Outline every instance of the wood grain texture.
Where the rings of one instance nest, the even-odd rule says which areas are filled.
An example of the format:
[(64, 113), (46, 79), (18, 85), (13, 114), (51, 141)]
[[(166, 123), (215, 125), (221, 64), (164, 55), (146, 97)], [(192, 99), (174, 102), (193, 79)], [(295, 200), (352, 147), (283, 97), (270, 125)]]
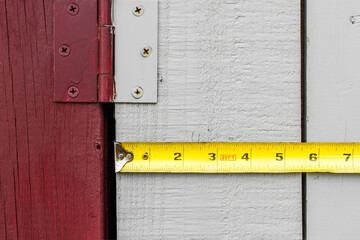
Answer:
[[(360, 114), (359, 110), (360, 106), (360, 84), (359, 80), (360, 74), (358, 59), (360, 52), (359, 42), (360, 34), (360, 17), (353, 25), (350, 21), (350, 16), (360, 14), (360, 2), (353, 0), (340, 1), (332, 0), (321, 0), (319, 1), (309, 1), (307, 11), (307, 92), (307, 129), (308, 141), (339, 142), (360, 142)], [(308, 174), (307, 179), (307, 231), (309, 240), (328, 240), (343, 239), (352, 240), (359, 239), (360, 231), (358, 226), (360, 221), (360, 210), (359, 206), (360, 196), (360, 176), (354, 175)]]
[(16, 0), (12, 1), (0, 0), (0, 142), (0, 239), (100, 239), (105, 237), (104, 180), (104, 124), (102, 107), (98, 104), (53, 104), (53, 1), (28, 0), (24, 1)]
[(268, 174), (238, 175), (234, 174), (230, 175), (168, 174), (124, 174), (118, 176), (118, 239), (265, 239), (301, 239), (301, 200), (299, 192), (301, 185), (298, 174), (274, 175)]
[[(230, 141), (280, 141), (299, 142), (301, 137), (300, 70), (300, 1), (272, 0), (266, 1), (220, 0), (193, 0), (189, 1), (171, 0), (159, 0), (159, 95), (157, 104), (116, 104), (116, 141), (154, 141), (163, 142), (176, 141), (199, 142)], [(285, 175), (217, 175), (117, 174), (118, 239), (302, 239), (301, 198), (301, 174)]]

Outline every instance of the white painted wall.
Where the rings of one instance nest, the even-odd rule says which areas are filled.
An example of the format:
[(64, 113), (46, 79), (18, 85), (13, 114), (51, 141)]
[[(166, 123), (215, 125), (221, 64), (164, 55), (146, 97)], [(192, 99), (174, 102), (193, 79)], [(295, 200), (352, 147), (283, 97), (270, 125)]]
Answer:
[[(307, 11), (307, 49), (307, 88), (308, 124), (307, 133), (309, 142), (315, 141), (326, 142), (360, 142), (360, 137), (360, 67), (359, 63), (360, 49), (360, 17), (355, 24), (351, 24), (350, 16), (360, 14), (360, 2), (356, 0), (317, 0), (308, 2)], [(360, 176), (354, 175), (308, 174), (307, 181), (307, 218), (308, 240), (333, 240), (338, 239), (355, 240), (359, 239), (360, 233), (359, 225), (360, 221)]]
[[(159, 93), (158, 104), (116, 104), (116, 141), (152, 141), (165, 142), (172, 141), (201, 142), (226, 141), (277, 141), (300, 142), (300, 2), (284, 0), (251, 1), (239, 0), (159, 0)], [(300, 174), (240, 174), (236, 175), (160, 174), (117, 174), (118, 239), (302, 239), (301, 196), (301, 185)]]

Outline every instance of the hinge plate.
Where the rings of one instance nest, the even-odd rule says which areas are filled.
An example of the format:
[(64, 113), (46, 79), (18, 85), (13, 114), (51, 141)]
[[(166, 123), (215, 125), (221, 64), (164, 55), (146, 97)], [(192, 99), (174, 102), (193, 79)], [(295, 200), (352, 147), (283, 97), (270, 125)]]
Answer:
[(54, 100), (57, 102), (97, 102), (97, 84), (98, 62), (98, 33), (97, 0), (81, 0), (71, 1), (55, 0), (54, 5)]
[(157, 103), (157, 76), (158, 34), (157, 30), (158, 26), (158, 7), (157, 0), (142, 0), (138, 1), (130, 0), (113, 1), (115, 33), (115, 71), (116, 95), (114, 101), (120, 103)]

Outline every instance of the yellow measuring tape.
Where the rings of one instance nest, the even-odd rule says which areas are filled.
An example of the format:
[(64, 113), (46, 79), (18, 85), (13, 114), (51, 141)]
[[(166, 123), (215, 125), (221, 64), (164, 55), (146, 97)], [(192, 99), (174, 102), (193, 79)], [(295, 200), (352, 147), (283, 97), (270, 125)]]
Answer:
[(139, 173), (143, 172), (164, 173), (279, 173), (302, 172), (321, 172), (344, 173), (360, 173), (360, 143), (115, 143), (115, 160), (116, 172), (134, 172)]

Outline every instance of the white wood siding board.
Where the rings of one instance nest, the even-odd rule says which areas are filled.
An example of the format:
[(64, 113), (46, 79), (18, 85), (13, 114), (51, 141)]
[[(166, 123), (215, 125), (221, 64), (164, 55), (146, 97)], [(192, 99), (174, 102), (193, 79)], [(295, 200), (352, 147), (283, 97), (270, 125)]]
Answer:
[(334, 175), (330, 174), (308, 174), (307, 181), (307, 198), (308, 205), (307, 218), (308, 240), (358, 240), (360, 235), (360, 230), (359, 226), (360, 220), (359, 213), (360, 215), (360, 187), (360, 180), (358, 175), (354, 174), (345, 175), (341, 174)]
[(308, 54), (307, 65), (308, 79), (307, 83), (308, 99), (308, 129), (307, 133), (309, 141), (359, 141), (360, 128), (358, 124), (360, 120), (360, 111), (356, 110), (360, 108), (359, 94), (360, 86), (359, 76), (360, 76), (359, 60), (360, 50), (359, 44), (360, 30), (360, 23), (352, 25), (349, 20), (352, 15), (360, 14), (360, 2), (353, 0), (340, 1), (334, 0), (321, 0), (308, 2)]
[[(360, 23), (350, 24), (350, 16), (360, 14), (360, 2), (353, 0), (340, 1), (334, 0), (320, 0), (307, 2), (307, 46), (308, 50), (307, 55), (307, 109), (308, 115), (307, 134), (309, 142), (360, 142), (360, 136), (360, 94), (360, 72), (358, 56), (360, 56), (360, 48), (359, 44), (360, 34)], [(359, 225), (360, 221), (360, 175), (307, 174), (307, 231), (309, 240), (359, 239), (360, 233)]]
[[(234, 141), (280, 141), (299, 142), (301, 133), (300, 122), (300, 2), (281, 0), (262, 1), (178, 0), (159, 0), (159, 91), (158, 104), (116, 104), (116, 141), (167, 142), (172, 141), (195, 142)], [(117, 174), (117, 185), (118, 237), (129, 239), (301, 239), (302, 224), (301, 213), (301, 174), (208, 175), (188, 174)]]
[(117, 176), (118, 184), (117, 189), (119, 193), (117, 197), (118, 209), (118, 239), (243, 239), (301, 239), (301, 201), (299, 197), (300, 182), (297, 174), (275, 175), (267, 174), (229, 175), (169, 174), (125, 174)]

